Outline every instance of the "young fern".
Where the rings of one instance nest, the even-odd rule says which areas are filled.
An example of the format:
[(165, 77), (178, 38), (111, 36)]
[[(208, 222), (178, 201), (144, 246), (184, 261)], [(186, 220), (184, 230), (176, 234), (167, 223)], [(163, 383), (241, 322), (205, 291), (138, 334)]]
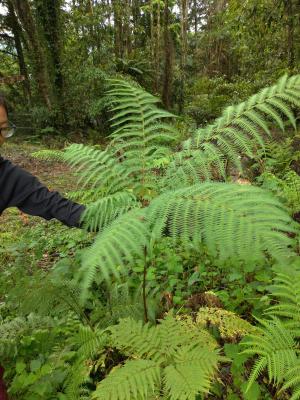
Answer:
[(274, 305), (268, 308), (267, 315), (275, 316), (281, 319), (284, 326), (293, 331), (296, 335), (300, 337), (300, 271), (290, 270), (288, 273), (284, 272), (278, 273), (274, 279), (274, 283), (270, 288), (272, 297), (275, 297), (278, 302)]
[(162, 393), (166, 399), (179, 400), (194, 400), (197, 394), (208, 393), (211, 385), (211, 381), (217, 369), (217, 365), (221, 358), (218, 354), (218, 350), (204, 346), (199, 333), (189, 329), (169, 315), (156, 328), (131, 319), (120, 320), (120, 324), (110, 328), (111, 336), (111, 345), (127, 355), (132, 359), (127, 360), (123, 366), (111, 372), (104, 380), (100, 382), (92, 396), (93, 399), (121, 400), (138, 400), (155, 398), (155, 393)]
[(299, 322), (299, 306), (300, 302), (299, 297), (300, 291), (299, 276), (299, 272), (293, 270), (288, 272), (278, 272), (275, 278), (275, 284), (271, 286), (272, 297), (277, 299), (278, 303), (268, 309), (267, 314), (272, 318), (269, 320), (260, 320), (261, 326), (242, 343), (246, 348), (244, 353), (258, 357), (252, 370), (248, 385), (248, 390), (253, 383), (266, 369), (268, 373), (269, 381), (281, 388), (279, 392), (289, 390), (293, 393), (289, 398), (295, 400), (300, 400), (300, 377), (299, 338), (300, 337)]

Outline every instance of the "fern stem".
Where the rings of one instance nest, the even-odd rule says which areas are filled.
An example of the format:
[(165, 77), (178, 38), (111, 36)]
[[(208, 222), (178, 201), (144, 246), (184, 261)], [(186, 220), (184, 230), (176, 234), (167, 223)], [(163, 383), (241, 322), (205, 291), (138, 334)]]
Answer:
[(143, 280), (143, 298), (144, 316), (144, 320), (146, 324), (148, 321), (148, 312), (147, 303), (146, 288), (146, 284), (147, 266), (147, 248), (145, 245), (144, 250), (144, 261)]

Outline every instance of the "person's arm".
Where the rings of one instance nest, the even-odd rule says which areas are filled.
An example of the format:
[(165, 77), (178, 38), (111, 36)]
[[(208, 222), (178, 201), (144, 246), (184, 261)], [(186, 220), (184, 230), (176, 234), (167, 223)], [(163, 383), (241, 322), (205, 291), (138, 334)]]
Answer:
[(7, 160), (0, 159), (0, 215), (4, 209), (11, 207), (17, 207), (23, 212), (30, 215), (39, 216), (47, 220), (54, 218), (60, 221), (64, 224), (71, 227), (80, 227), (80, 219), (85, 208), (84, 206), (69, 200), (63, 197), (57, 192), (51, 192), (35, 177), (26, 171)]

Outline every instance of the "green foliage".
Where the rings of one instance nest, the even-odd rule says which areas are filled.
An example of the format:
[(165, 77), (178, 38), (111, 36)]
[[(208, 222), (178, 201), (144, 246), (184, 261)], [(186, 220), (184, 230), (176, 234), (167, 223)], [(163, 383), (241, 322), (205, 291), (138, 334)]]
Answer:
[(45, 150), (40, 150), (32, 153), (31, 155), (32, 157), (40, 160), (49, 161), (51, 160), (56, 161), (63, 161), (63, 152), (58, 150), (47, 150), (43, 149)]
[[(234, 257), (249, 261), (264, 257), (264, 251), (269, 251), (275, 257), (283, 257), (291, 243), (289, 238), (278, 231), (289, 232), (291, 228), (291, 222), (279, 202), (260, 189), (250, 186), (207, 182), (186, 188), (180, 189), (161, 195), (150, 204), (147, 218), (153, 226), (152, 230), (155, 237), (162, 235), (167, 226), (173, 238), (179, 238), (185, 242), (193, 241), (197, 245), (204, 243), (212, 254), (217, 254), (222, 258)], [(251, 241), (251, 249), (247, 246)]]
[(121, 320), (120, 324), (110, 329), (112, 335), (111, 340), (113, 345), (133, 359), (128, 361), (121, 367), (112, 371), (98, 386), (92, 397), (96, 399), (147, 399), (160, 391), (168, 398), (176, 400), (193, 400), (198, 393), (208, 393), (212, 379), (217, 367), (217, 363), (221, 360), (217, 350), (209, 349), (203, 346), (201, 335), (189, 331), (184, 325), (177, 322), (169, 315), (155, 328), (130, 319)]
[[(165, 185), (169, 180), (174, 185), (186, 186), (199, 181), (197, 171), (190, 167), (190, 163), (198, 163), (196, 154), (202, 154), (199, 150), (192, 150), (190, 161), (182, 162), (189, 168), (169, 168), (165, 179), (153, 173), (153, 162), (165, 152), (164, 141), (173, 139), (173, 129), (160, 120), (172, 116), (154, 106), (158, 99), (125, 82), (113, 81), (113, 88), (110, 92), (117, 114), (112, 119), (116, 128), (112, 136), (112, 141), (104, 151), (80, 145), (73, 145), (67, 150), (65, 158), (73, 167), (78, 167), (81, 174), (81, 181), (104, 193), (97, 202), (89, 205), (84, 217), (86, 226), (99, 231), (94, 243), (84, 256), (81, 272), (83, 286), (86, 290), (94, 280), (101, 282), (104, 278), (108, 283), (112, 276), (119, 278), (134, 264), (136, 259), (145, 259), (145, 253), (151, 255), (153, 244), (167, 233), (176, 240), (198, 248), (204, 245), (210, 254), (224, 260), (230, 258), (251, 263), (264, 258), (267, 252), (277, 260), (291, 255), (292, 239), (286, 234), (295, 231), (286, 212), (278, 202), (267, 193), (256, 187), (206, 182), (181, 189), (166, 191)], [(284, 113), (295, 123), (288, 104), (293, 101), (298, 104), (299, 75), (291, 78), (283, 77), (275, 86), (266, 89), (237, 106), (228, 108), (215, 124), (199, 131), (191, 141), (198, 147), (208, 143), (212, 152), (201, 152), (225, 171), (223, 162), (228, 155), (231, 161), (239, 160), (239, 153), (254, 143), (264, 146), (260, 128), (269, 133), (267, 121), (270, 116), (283, 126), (280, 112)], [(223, 135), (233, 135), (226, 147), (229, 153), (223, 152)], [(204, 176), (212, 164), (206, 162), (198, 165)], [(177, 179), (186, 173), (185, 180)], [(161, 190), (166, 193), (158, 195)]]
[(254, 157), (254, 151), (258, 148), (264, 148), (265, 144), (264, 136), (271, 136), (269, 125), (271, 121), (284, 131), (284, 116), (296, 129), (296, 121), (293, 111), (294, 106), (299, 107), (300, 103), (299, 96), (300, 78), (298, 74), (289, 78), (284, 76), (273, 86), (264, 89), (238, 105), (228, 107), (214, 123), (198, 130), (192, 138), (186, 141), (185, 146), (186, 150), (175, 156), (175, 162), (170, 166), (169, 181), (174, 188), (180, 184), (187, 185), (200, 179), (212, 179), (216, 174), (225, 178), (227, 162), (231, 163), (238, 171), (242, 172), (241, 154), (250, 157)]
[(293, 331), (298, 336), (300, 336), (299, 324), (300, 322), (300, 283), (299, 281), (300, 275), (299, 271), (295, 270), (290, 267), (287, 272), (278, 272), (275, 277), (272, 285), (270, 289), (272, 296), (277, 300), (277, 304), (272, 306), (267, 309), (267, 314), (281, 318), (282, 323), (289, 329)]
[(275, 283), (271, 288), (272, 295), (277, 299), (278, 303), (267, 310), (267, 314), (272, 318), (268, 320), (260, 320), (261, 326), (257, 328), (257, 332), (248, 336), (243, 344), (246, 348), (243, 353), (258, 356), (249, 379), (248, 388), (252, 385), (255, 380), (267, 369), (269, 381), (277, 386), (281, 386), (281, 391), (292, 389), (292, 394), (291, 399), (295, 400), (300, 398), (299, 375), (299, 280), (299, 272), (291, 271), (288, 273), (278, 272)]
[(290, 170), (281, 178), (280, 178), (270, 172), (266, 172), (262, 174), (259, 178), (259, 182), (262, 183), (262, 187), (271, 191), (276, 194), (278, 198), (282, 199), (283, 202), (286, 203), (292, 214), (299, 212), (300, 208), (300, 177), (294, 170)]

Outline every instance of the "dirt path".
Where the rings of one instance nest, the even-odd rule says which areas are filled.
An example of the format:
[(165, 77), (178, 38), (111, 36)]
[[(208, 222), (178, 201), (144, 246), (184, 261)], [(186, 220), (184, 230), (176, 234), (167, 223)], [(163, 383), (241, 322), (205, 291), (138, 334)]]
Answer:
[[(32, 153), (45, 148), (45, 147), (19, 142), (15, 143), (12, 141), (5, 144), (1, 149), (1, 156), (9, 160), (19, 166), (25, 169), (34, 175), (51, 190), (57, 190), (63, 195), (67, 197), (70, 191), (76, 190), (76, 185), (77, 179), (75, 175), (68, 166), (60, 162), (39, 160), (31, 156)], [(27, 216), (23, 214), (16, 208), (11, 208), (4, 211), (0, 218), (0, 260), (7, 248), (15, 242), (17, 238), (28, 231), (28, 228), (43, 224), (47, 225), (47, 223), (38, 217)]]

